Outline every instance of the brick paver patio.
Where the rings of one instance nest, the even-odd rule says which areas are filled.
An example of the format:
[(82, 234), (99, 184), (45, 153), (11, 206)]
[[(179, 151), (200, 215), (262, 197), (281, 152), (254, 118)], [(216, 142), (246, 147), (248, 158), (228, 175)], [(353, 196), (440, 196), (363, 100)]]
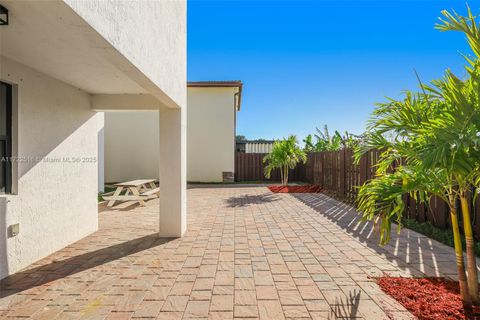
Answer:
[(126, 207), (122, 205), (100, 213), (100, 231), (46, 258), (1, 282), (0, 305), (0, 318), (67, 319), (185, 319), (193, 318), (218, 319), (244, 318), (277, 319), (299, 318), (312, 319), (414, 319), (405, 309), (381, 291), (371, 277), (386, 273), (393, 275), (450, 275), (455, 273), (453, 250), (406, 229), (386, 247), (377, 246), (378, 240), (371, 227), (358, 224), (351, 208), (322, 194), (273, 194), (264, 187), (234, 186), (230, 187), (197, 187), (188, 190), (188, 233), (181, 239), (159, 239), (156, 234), (158, 219), (158, 201), (150, 201), (147, 207)]

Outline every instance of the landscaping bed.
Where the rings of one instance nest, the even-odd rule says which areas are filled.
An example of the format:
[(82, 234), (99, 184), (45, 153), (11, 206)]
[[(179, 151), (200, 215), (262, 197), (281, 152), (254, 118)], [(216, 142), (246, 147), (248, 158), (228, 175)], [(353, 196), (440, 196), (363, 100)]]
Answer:
[(459, 290), (458, 282), (453, 281), (442, 278), (413, 278), (391, 277), (379, 277), (377, 282), (381, 289), (396, 300), (420, 320), (430, 320), (447, 319), (451, 320), (464, 319), (480, 319), (480, 308), (476, 307), (470, 311), (464, 310)]
[(319, 193), (322, 191), (322, 187), (318, 185), (308, 185), (288, 186), (276, 185), (268, 186), (268, 187), (272, 192), (277, 193)]

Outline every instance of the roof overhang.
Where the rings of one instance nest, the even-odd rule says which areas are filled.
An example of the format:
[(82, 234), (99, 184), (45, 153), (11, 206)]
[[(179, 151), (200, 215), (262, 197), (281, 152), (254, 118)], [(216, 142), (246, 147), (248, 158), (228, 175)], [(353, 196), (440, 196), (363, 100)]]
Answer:
[(168, 95), (84, 20), (68, 5), (62, 1), (24, 1), (2, 0), (2, 5), (8, 8), (10, 16), (9, 26), (0, 27), (0, 57), (5, 57), (25, 65), (54, 78), (69, 84), (91, 94), (150, 94), (165, 106), (174, 108), (179, 106)]
[(242, 98), (242, 93), (243, 85), (242, 81), (238, 80), (233, 80), (235, 81), (192, 81), (187, 83), (188, 88), (189, 87), (202, 87), (213, 88), (218, 87), (222, 88), (223, 87), (238, 88), (238, 92), (235, 95), (235, 107), (237, 111), (240, 111), (241, 104)]

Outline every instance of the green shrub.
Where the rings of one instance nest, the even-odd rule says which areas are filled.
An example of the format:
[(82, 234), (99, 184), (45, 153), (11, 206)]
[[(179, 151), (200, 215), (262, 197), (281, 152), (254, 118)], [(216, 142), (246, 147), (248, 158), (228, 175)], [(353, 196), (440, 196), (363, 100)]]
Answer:
[[(453, 234), (450, 229), (441, 229), (435, 226), (429, 222), (419, 222), (412, 219), (402, 218), (402, 226), (417, 232), (437, 241), (454, 248), (454, 243)], [(480, 257), (480, 243), (476, 241), (475, 246), (475, 251), (477, 256)], [(464, 238), (462, 236), (463, 248), (465, 249), (466, 246)]]

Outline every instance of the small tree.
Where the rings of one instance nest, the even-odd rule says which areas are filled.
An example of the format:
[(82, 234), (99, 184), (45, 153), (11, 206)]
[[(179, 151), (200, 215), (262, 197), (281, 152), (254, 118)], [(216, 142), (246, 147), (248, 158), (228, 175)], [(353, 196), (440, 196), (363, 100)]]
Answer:
[(289, 169), (294, 169), (299, 162), (305, 163), (307, 159), (306, 153), (298, 146), (296, 135), (290, 135), (287, 139), (279, 140), (274, 142), (271, 153), (270, 153), (264, 157), (263, 162), (266, 163), (265, 170), (265, 174), (266, 178), (270, 178), (271, 174), (274, 169), (280, 169), (281, 181), (282, 185), (288, 185), (288, 177)]
[[(460, 290), (465, 306), (470, 307), (471, 303), (480, 304), (478, 292), (478, 280), (469, 202), (467, 195), (472, 185), (479, 187), (480, 177), (480, 32), (473, 16), (469, 10), (468, 16), (464, 17), (443, 11), (445, 19), (436, 27), (443, 31), (461, 31), (465, 33), (475, 57), (467, 60), (469, 64), (466, 68), (468, 75), (467, 79), (462, 80), (447, 70), (443, 79), (434, 81), (429, 85), (421, 84), (421, 92), (416, 93), (408, 92), (403, 100), (392, 100), (377, 107), (370, 122), (369, 129), (361, 147), (356, 152), (357, 159), (368, 150), (372, 148), (383, 150), (376, 168), (376, 176), (359, 189), (358, 206), (365, 220), (373, 220), (380, 224), (381, 242), (386, 243), (389, 239), (391, 222), (396, 220), (401, 227), (401, 220), (404, 209), (402, 195), (409, 194), (422, 201), (427, 201), (430, 195), (436, 195), (448, 203), (453, 234)], [(468, 277), (465, 271), (463, 252), (458, 214), (461, 214), (466, 242)], [(461, 203), (461, 211), (457, 213), (457, 203), (459, 199)], [(393, 173), (391, 169), (396, 164), (398, 165)]]

